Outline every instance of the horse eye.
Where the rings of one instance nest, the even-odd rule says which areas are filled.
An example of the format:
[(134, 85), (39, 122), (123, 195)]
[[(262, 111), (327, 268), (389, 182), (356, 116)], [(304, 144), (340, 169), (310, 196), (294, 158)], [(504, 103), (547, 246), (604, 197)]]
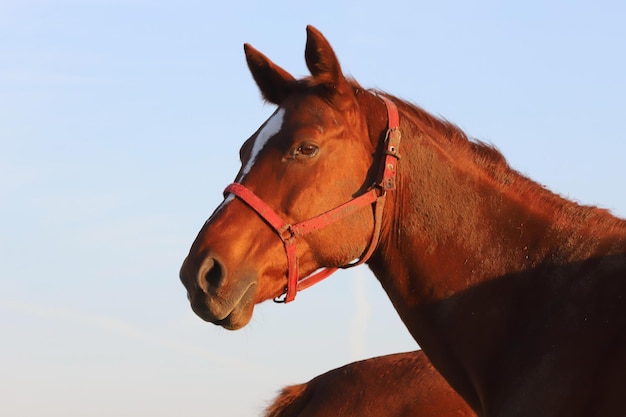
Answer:
[(297, 155), (301, 155), (309, 157), (313, 157), (314, 156), (318, 153), (319, 149), (317, 145), (310, 143), (304, 143), (297, 148), (295, 154)]

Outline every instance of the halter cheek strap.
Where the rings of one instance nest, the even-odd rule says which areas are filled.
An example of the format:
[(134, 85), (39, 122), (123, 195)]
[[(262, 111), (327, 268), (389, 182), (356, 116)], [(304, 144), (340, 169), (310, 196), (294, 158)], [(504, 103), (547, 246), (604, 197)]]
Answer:
[(325, 227), (351, 214), (357, 210), (372, 204), (374, 205), (374, 229), (368, 247), (358, 261), (345, 265), (339, 268), (347, 268), (359, 265), (367, 261), (377, 246), (380, 234), (386, 191), (395, 189), (396, 164), (399, 159), (398, 148), (401, 136), (399, 129), (399, 117), (396, 105), (387, 98), (379, 96), (386, 105), (388, 116), (388, 127), (385, 138), (385, 149), (384, 156), (377, 180), (366, 192), (328, 211), (310, 219), (294, 224), (288, 224), (270, 207), (262, 200), (242, 184), (234, 183), (226, 187), (224, 193), (232, 193), (240, 199), (257, 213), (276, 233), (284, 244), (288, 264), (287, 283), (283, 299), (278, 298), (273, 301), (284, 303), (293, 301), (298, 290), (303, 290), (324, 279), (339, 269), (334, 267), (322, 269), (304, 278), (299, 278), (296, 238)]

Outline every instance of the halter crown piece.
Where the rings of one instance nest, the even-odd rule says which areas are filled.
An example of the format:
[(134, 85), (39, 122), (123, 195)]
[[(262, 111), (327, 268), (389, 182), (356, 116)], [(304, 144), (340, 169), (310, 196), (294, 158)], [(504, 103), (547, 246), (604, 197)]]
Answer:
[(294, 224), (287, 224), (281, 217), (256, 195), (242, 184), (234, 183), (227, 186), (224, 193), (231, 193), (236, 196), (257, 213), (276, 233), (283, 243), (285, 248), (288, 266), (287, 281), (283, 298), (277, 297), (274, 301), (280, 303), (288, 303), (294, 300), (298, 290), (303, 290), (322, 280), (338, 270), (336, 267), (324, 268), (304, 278), (299, 278), (296, 244), (296, 238), (327, 226), (359, 209), (374, 204), (374, 229), (368, 247), (359, 260), (340, 267), (344, 269), (362, 264), (368, 260), (376, 248), (380, 234), (386, 191), (395, 189), (396, 181), (397, 162), (399, 158), (398, 148), (400, 143), (401, 135), (399, 128), (399, 115), (396, 105), (386, 97), (378, 96), (385, 104), (388, 116), (388, 125), (385, 137), (385, 147), (384, 156), (377, 180), (366, 192), (330, 210), (310, 219)]

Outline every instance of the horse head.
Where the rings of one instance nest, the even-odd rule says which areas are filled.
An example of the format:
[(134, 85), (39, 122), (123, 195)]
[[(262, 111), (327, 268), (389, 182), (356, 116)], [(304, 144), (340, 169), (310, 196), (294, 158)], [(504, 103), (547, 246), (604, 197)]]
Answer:
[[(241, 328), (250, 321), (255, 304), (283, 295), (290, 279), (300, 280), (319, 269), (341, 267), (362, 256), (375, 246), (375, 217), (372, 203), (384, 193), (371, 187), (379, 170), (371, 165), (381, 150), (379, 144), (387, 123), (384, 102), (346, 78), (328, 41), (315, 28), (308, 26), (305, 59), (312, 76), (298, 80), (251, 46), (244, 46), (248, 67), (265, 100), (277, 106), (276, 111), (240, 148), (241, 167), (233, 184), (226, 189), (224, 199), (200, 230), (181, 269), (180, 278), (186, 288), (193, 311), (203, 319), (231, 330)], [(373, 196), (365, 202), (342, 210), (332, 210), (370, 191)], [(371, 108), (376, 108), (375, 116), (367, 116)], [(290, 290), (288, 302), (295, 294)]]

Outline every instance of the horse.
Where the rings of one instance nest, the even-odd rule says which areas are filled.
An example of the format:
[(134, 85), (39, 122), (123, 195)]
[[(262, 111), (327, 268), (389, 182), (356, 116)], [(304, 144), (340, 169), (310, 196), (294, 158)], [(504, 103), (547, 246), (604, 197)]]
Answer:
[(419, 350), (377, 357), (355, 362), (327, 372), (305, 383), (285, 387), (265, 411), (264, 417), (378, 417), (382, 416), (391, 417), (471, 417), (475, 416), (471, 409), (437, 372), (422, 351)]
[(625, 416), (626, 406), (626, 221), (597, 206), (582, 205), (556, 194), (513, 169), (495, 147), (468, 137), (459, 127), (389, 93), (362, 88), (357, 81), (345, 76), (330, 42), (315, 28), (308, 26), (304, 58), (311, 75), (298, 80), (249, 44), (244, 45), (247, 64), (264, 100), (277, 106), (275, 113), (240, 147), (241, 169), (193, 243), (179, 273), (193, 311), (204, 320), (234, 331), (250, 322), (255, 304), (271, 299), (292, 303), (297, 292), (337, 270), (366, 263), (383, 287), (404, 324), (437, 369), (479, 416)]

